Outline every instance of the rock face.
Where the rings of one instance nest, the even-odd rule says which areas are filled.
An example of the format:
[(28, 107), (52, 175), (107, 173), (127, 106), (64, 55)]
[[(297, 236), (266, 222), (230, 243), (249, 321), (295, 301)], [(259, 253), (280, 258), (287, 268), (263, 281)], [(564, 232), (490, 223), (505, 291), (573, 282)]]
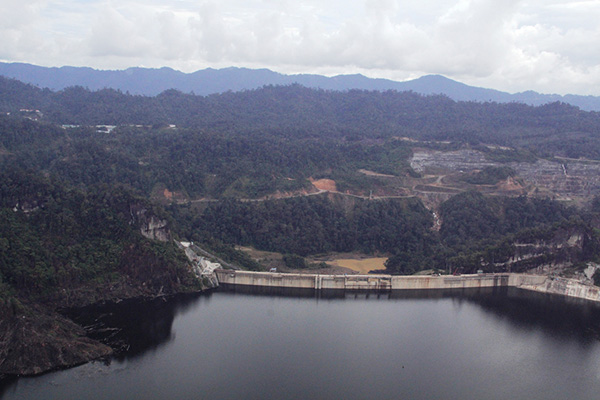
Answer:
[(130, 224), (138, 224), (141, 234), (145, 237), (152, 240), (157, 240), (163, 242), (168, 242), (171, 238), (170, 230), (168, 228), (168, 222), (164, 219), (162, 219), (153, 214), (150, 209), (142, 205), (136, 204), (130, 206), (130, 213), (132, 217)]
[(141, 234), (145, 237), (149, 239), (163, 241), (161, 242), (166, 242), (170, 240), (170, 233), (167, 227), (167, 221), (159, 219), (154, 216), (150, 216), (150, 218), (146, 218), (144, 222), (140, 228)]
[(521, 272), (528, 271), (540, 274), (549, 274), (559, 272), (563, 265), (569, 265), (578, 260), (585, 247), (585, 242), (591, 240), (588, 234), (583, 230), (579, 228), (562, 228), (555, 231), (552, 236), (542, 239), (539, 238), (531, 241), (519, 241), (514, 244), (514, 254), (508, 261), (501, 263), (497, 263), (496, 266), (505, 268), (514, 272)]
[(591, 282), (593, 282), (593, 277), (596, 272), (600, 267), (600, 265), (593, 263), (589, 263), (588, 262), (587, 267), (584, 271), (584, 274), (587, 279)]

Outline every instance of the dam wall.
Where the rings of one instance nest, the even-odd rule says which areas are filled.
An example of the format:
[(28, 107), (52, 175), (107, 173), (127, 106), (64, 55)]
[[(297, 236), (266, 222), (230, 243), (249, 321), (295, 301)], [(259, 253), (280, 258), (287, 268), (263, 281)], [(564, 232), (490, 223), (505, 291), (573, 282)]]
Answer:
[(311, 289), (319, 290), (324, 289), (359, 290), (392, 290), (392, 275), (332, 275), (310, 274), (283, 273), (271, 272), (236, 271), (220, 269), (215, 271), (220, 284), (231, 285), (254, 286), (288, 288)]
[(510, 273), (490, 274), (479, 274), (452, 276), (447, 275), (437, 276), (405, 276), (379, 275), (333, 275), (246, 271), (217, 269), (215, 273), (220, 285), (248, 286), (324, 290), (367, 290), (380, 291), (403, 290), (446, 289), (462, 289), (508, 287), (514, 287), (539, 292), (585, 299), (600, 302), (600, 288), (595, 286), (587, 285), (572, 279), (535, 275)]
[(443, 276), (392, 276), (392, 289), (404, 290), (409, 289), (421, 290), (424, 289), (465, 289), (472, 288), (505, 287), (509, 286), (510, 274), (486, 274), (474, 275), (467, 275), (453, 276), (449, 275)]
[(558, 277), (552, 277), (514, 274), (514, 286), (522, 289), (545, 293), (554, 294), (593, 301), (600, 302), (600, 287), (583, 284), (577, 280)]

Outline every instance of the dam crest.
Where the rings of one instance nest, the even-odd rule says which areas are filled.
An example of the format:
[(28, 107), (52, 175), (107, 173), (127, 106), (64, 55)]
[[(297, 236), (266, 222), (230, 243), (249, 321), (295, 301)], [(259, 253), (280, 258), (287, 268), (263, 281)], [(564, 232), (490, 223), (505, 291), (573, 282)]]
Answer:
[(263, 272), (217, 269), (214, 272), (220, 285), (227, 286), (238, 286), (325, 290), (354, 290), (381, 291), (404, 290), (433, 290), (514, 287), (526, 290), (565, 296), (600, 302), (600, 287), (583, 284), (577, 280), (558, 277), (551, 277), (542, 275), (520, 274), (514, 273), (454, 275), (428, 276), (401, 276), (380, 274), (376, 275), (336, 275)]

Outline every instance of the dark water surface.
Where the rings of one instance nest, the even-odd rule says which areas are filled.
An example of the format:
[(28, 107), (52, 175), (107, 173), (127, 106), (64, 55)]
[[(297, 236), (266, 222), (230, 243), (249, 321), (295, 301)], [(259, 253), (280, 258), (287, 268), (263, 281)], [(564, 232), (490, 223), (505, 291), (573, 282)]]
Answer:
[(107, 364), (98, 362), (33, 378), (22, 378), (4, 385), (0, 394), (8, 399), (600, 399), (600, 308), (593, 304), (509, 289), (499, 292), (396, 292), (389, 294), (315, 296), (312, 292), (274, 295), (220, 291), (210, 294), (147, 303), (131, 302), (94, 312), (104, 326), (118, 325), (120, 330), (107, 329), (104, 333), (129, 352)]

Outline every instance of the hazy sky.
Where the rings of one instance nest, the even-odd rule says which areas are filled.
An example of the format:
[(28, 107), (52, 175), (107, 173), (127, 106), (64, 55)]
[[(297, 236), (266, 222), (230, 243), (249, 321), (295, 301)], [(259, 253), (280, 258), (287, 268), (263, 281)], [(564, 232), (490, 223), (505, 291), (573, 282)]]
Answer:
[(578, 1), (541, 0), (453, 0), (218, 0), (0, 0), (0, 61), (25, 62), (46, 66), (88, 66), (100, 69), (122, 69), (133, 66), (156, 67), (166, 66), (186, 72), (212, 67), (217, 68), (232, 66), (270, 69), (284, 73), (315, 73), (327, 75), (361, 73), (367, 76), (404, 80), (427, 74), (441, 74), (468, 84), (513, 92), (531, 89), (545, 93), (600, 94), (600, 0)]

